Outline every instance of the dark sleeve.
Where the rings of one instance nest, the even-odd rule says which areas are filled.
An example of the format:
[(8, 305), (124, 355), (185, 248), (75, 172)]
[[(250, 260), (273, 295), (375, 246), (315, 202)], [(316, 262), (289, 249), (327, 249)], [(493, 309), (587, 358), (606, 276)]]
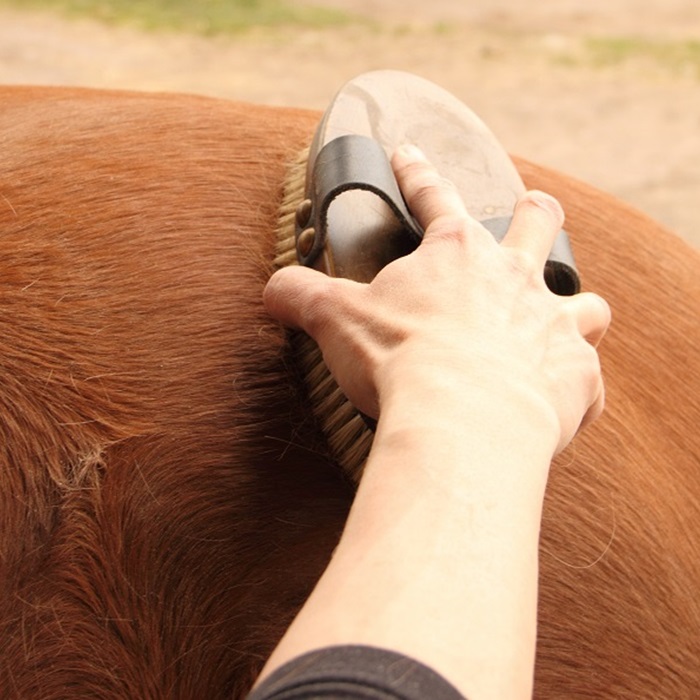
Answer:
[(294, 659), (275, 671), (248, 696), (248, 700), (305, 700), (310, 699), (341, 700), (464, 700), (463, 696), (449, 683), (434, 671), (421, 663), (395, 652), (366, 646), (336, 646), (311, 652)]

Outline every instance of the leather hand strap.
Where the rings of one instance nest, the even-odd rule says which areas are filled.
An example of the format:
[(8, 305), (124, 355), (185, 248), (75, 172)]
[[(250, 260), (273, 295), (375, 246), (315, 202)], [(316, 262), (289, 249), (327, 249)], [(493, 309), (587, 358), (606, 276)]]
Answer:
[(310, 266), (314, 263), (326, 243), (328, 211), (333, 200), (344, 192), (351, 190), (361, 190), (373, 192), (388, 205), (416, 246), (422, 241), (423, 230), (410, 213), (400, 192), (389, 161), (381, 145), (373, 139), (359, 135), (347, 135), (333, 139), (320, 150), (314, 163), (309, 194), (312, 205), (308, 225), (298, 221), (296, 230), (297, 240), (302, 232), (312, 226), (316, 233), (313, 246), (306, 255), (298, 254), (300, 264)]
[[(334, 199), (344, 192), (352, 190), (371, 191), (388, 205), (414, 246), (420, 244), (424, 231), (409, 211), (401, 194), (388, 158), (383, 148), (377, 141), (362, 135), (345, 135), (332, 140), (320, 150), (314, 163), (309, 193), (310, 207), (304, 216), (297, 217), (296, 239), (299, 262), (303, 265), (312, 266), (327, 243), (328, 211)], [(571, 295), (580, 291), (580, 282), (567, 234), (563, 229), (557, 237), (545, 267), (544, 276), (548, 287), (554, 292), (561, 295)], [(510, 225), (510, 217), (502, 217), (481, 222), (500, 242)], [(307, 248), (299, 244), (300, 236), (313, 229), (313, 244)]]

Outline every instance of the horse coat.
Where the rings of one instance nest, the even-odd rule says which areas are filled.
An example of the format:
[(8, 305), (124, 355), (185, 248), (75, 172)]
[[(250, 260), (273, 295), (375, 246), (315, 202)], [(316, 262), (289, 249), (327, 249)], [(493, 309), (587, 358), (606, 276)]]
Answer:
[[(274, 226), (287, 164), (310, 139), (319, 114), (186, 96), (17, 87), (0, 89), (0, 475), (0, 695), (4, 698), (241, 698), (319, 576), (339, 536), (353, 491), (331, 459), (308, 405), (282, 329), (265, 314), (261, 291), (271, 272)], [(700, 386), (697, 349), (700, 345), (699, 253), (640, 213), (587, 185), (518, 159), (526, 185), (549, 191), (561, 200), (585, 287), (604, 295), (613, 309), (614, 323), (600, 350), (607, 388), (607, 413), (555, 460), (545, 505), (541, 546), (539, 630), (535, 693), (537, 698), (696, 698), (700, 683)]]

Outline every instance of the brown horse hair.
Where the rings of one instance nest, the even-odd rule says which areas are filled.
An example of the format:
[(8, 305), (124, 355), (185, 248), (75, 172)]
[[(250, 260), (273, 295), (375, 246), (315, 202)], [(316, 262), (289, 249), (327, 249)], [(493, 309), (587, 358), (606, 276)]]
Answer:
[[(13, 699), (242, 697), (325, 566), (342, 528), (354, 489), (328, 455), (326, 441), (312, 417), (284, 331), (266, 316), (260, 297), (273, 260), (274, 224), (287, 164), (309, 140), (319, 115), (188, 96), (39, 88), (1, 88), (0, 122), (0, 601), (0, 696)], [(698, 252), (630, 206), (570, 178), (518, 159), (517, 164), (528, 186), (549, 191), (562, 201), (585, 287), (605, 295), (613, 308), (614, 324), (600, 350), (607, 387), (607, 413), (554, 461), (543, 520), (536, 698), (694, 698), (700, 685), (700, 438), (699, 301)]]

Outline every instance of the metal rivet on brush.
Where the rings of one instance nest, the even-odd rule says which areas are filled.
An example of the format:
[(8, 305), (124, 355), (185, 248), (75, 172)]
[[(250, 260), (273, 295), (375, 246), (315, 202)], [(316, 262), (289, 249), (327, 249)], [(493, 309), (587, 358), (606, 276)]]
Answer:
[(313, 228), (308, 228), (299, 234), (296, 244), (298, 253), (302, 257), (307, 257), (312, 250), (316, 233)]
[(312, 203), (310, 199), (304, 199), (299, 205), (296, 210), (296, 220), (297, 226), (301, 229), (305, 228), (308, 224), (312, 213)]

